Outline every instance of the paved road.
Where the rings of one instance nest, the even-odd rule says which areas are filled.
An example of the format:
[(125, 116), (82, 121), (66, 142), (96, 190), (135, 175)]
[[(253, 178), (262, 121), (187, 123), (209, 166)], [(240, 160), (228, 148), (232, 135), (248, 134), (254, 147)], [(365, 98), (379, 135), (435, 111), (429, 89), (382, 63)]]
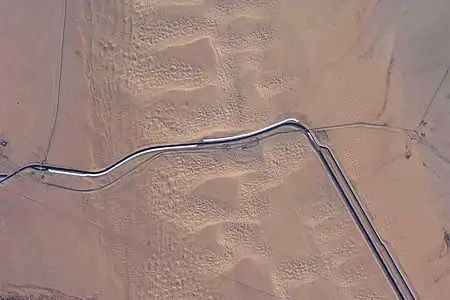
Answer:
[(295, 128), (305, 135), (317, 154), (334, 184), (341, 195), (346, 206), (389, 282), (399, 299), (406, 300), (416, 300), (415, 294), (407, 282), (403, 273), (384, 242), (376, 230), (358, 198), (333, 154), (329, 148), (320, 144), (315, 137), (314, 133), (294, 118), (290, 118), (253, 132), (233, 136), (216, 138), (208, 138), (198, 142), (175, 144), (149, 147), (138, 150), (124, 157), (106, 168), (92, 171), (48, 165), (36, 163), (23, 166), (8, 174), (0, 174), (0, 183), (3, 183), (23, 172), (30, 170), (73, 176), (84, 177), (97, 177), (105, 175), (109, 173), (130, 161), (140, 156), (155, 152), (157, 153), (187, 150), (203, 149), (207, 146), (227, 145), (252, 138), (255, 138), (283, 127), (291, 127)]

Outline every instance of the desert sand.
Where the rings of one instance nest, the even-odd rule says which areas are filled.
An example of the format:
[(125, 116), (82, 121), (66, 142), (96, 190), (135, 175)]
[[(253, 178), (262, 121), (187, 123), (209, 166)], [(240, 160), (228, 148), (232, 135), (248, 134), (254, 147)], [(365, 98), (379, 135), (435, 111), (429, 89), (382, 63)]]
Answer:
[[(316, 128), (322, 142), (332, 148), (373, 222), (419, 299), (443, 299), (449, 294), (450, 262), (448, 183), (450, 146), (446, 133), (450, 80), (448, 73), (450, 40), (448, 33), (450, 5), (445, 1), (404, 1), (190, 0), (47, 0), (43, 1), (7, 0), (0, 2), (0, 84), (3, 92), (0, 104), (0, 138), (8, 143), (0, 148), (0, 169), (7, 172), (25, 163), (46, 161), (52, 164), (91, 170), (106, 166), (139, 147), (187, 141), (254, 130), (288, 117), (298, 118), (310, 128)], [(47, 182), (69, 185), (99, 184), (56, 176), (21, 175), (0, 188), (0, 296), (69, 299), (396, 299), (395, 295), (312, 148), (300, 133), (290, 133), (267, 138), (250, 148), (183, 153), (163, 155), (145, 163), (112, 186), (90, 194), (76, 193), (41, 184)]]

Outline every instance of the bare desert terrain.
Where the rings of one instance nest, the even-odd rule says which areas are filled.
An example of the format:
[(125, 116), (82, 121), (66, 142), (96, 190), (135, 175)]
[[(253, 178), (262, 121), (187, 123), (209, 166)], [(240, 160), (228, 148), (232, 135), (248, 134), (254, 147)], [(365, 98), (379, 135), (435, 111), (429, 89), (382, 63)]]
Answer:
[[(105, 167), (139, 147), (193, 141), (255, 130), (289, 117), (300, 119), (333, 151), (383, 240), (419, 299), (445, 299), (450, 293), (450, 201), (450, 141), (448, 137), (450, 42), (449, 1), (263, 0), (5, 0), (0, 1), (0, 172), (10, 172), (22, 165), (33, 162), (90, 170)], [(189, 151), (142, 158), (116, 173), (97, 180), (70, 179), (64, 176), (24, 173), (0, 185), (0, 295), (0, 299), (299, 299), (397, 299), (395, 294), (311, 145), (300, 132), (284, 132), (242, 147)], [(47, 184), (93, 187), (115, 179), (121, 178), (109, 187), (86, 193), (70, 191)]]

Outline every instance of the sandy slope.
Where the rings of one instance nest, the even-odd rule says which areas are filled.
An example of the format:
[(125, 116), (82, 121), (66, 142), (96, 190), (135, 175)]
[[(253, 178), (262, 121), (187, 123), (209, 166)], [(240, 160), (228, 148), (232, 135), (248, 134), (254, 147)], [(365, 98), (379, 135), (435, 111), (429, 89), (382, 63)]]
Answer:
[[(450, 265), (444, 249), (443, 228), (448, 225), (448, 212), (445, 163), (448, 143), (444, 140), (447, 78), (427, 114), (421, 117), (446, 69), (448, 48), (446, 12), (450, 9), (444, 0), (429, 5), (424, 1), (388, 1), (197, 0), (85, 0), (68, 2), (63, 54), (59, 112), (48, 159), (50, 163), (86, 168), (104, 166), (139, 146), (197, 139), (213, 135), (255, 129), (290, 115), (313, 127), (360, 122), (387, 123), (390, 129), (347, 128), (326, 130), (324, 142), (333, 148), (381, 233), (422, 299), (441, 299), (448, 292), (447, 275)], [(35, 284), (54, 288), (79, 297), (97, 294), (102, 299), (274, 299), (273, 295), (298, 299), (393, 299), (392, 292), (312, 151), (300, 136), (291, 134), (264, 141), (253, 149), (161, 157), (112, 188), (89, 197), (41, 187), (34, 177), (14, 181), (1, 191), (2, 226), (0, 265), (5, 266), (0, 274), (0, 282)], [(60, 51), (63, 1), (48, 1), (37, 10), (25, 1), (3, 1), (1, 12), (24, 14), (21, 19), (0, 18), (5, 25), (2, 58), (0, 76), (5, 94), (0, 110), (1, 137), (9, 141), (0, 161), (4, 169), (44, 158), (54, 114)], [(418, 145), (409, 142), (404, 129), (413, 131), (422, 120), (424, 138)], [(32, 198), (11, 194), (11, 190)]]
[[(128, 178), (122, 184), (90, 200), (102, 224), (121, 235), (132, 237), (132, 243), (124, 243), (105, 238), (102, 243), (118, 279), (117, 285), (123, 289), (123, 298), (198, 299), (260, 299), (274, 299), (271, 295), (300, 298), (325, 293), (336, 299), (348, 299), (374, 296), (392, 299), (392, 293), (361, 237), (314, 154), (304, 139), (296, 133), (261, 142), (261, 146), (252, 149), (220, 151), (216, 153), (174, 155), (161, 158), (150, 165), (145, 171)], [(174, 166), (167, 170), (166, 165)]]

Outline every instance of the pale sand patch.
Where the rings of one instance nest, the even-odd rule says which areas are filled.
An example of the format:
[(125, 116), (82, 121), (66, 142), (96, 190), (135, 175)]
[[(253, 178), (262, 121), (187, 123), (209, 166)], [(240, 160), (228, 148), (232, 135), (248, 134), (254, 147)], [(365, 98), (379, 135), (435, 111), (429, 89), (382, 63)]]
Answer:
[[(104, 166), (140, 146), (197, 139), (207, 135), (256, 129), (287, 116), (297, 117), (310, 126), (377, 121), (410, 128), (417, 123), (446, 62), (445, 47), (429, 48), (440, 40), (448, 40), (439, 28), (445, 28), (445, 1), (433, 2), (434, 10), (419, 3), (391, 3), (380, 1), (335, 1), (301, 2), (292, 0), (200, 1), (174, 1), (168, 2), (87, 0), (69, 2), (60, 116), (49, 161), (84, 168)], [(250, 296), (221, 274), (237, 276), (280, 296), (375, 299), (393, 297), (392, 293), (357, 231), (334, 193), (309, 147), (302, 141), (292, 138), (279, 144), (268, 142), (255, 148), (226, 153), (167, 156), (154, 161), (146, 170), (122, 179), (121, 184), (88, 199), (50, 191), (22, 182), (12, 187), (52, 204), (99, 229), (96, 235), (60, 216), (33, 219), (23, 231), (33, 230), (41, 239), (35, 250), (43, 262), (28, 262), (30, 273), (26, 273), (23, 260), (15, 259), (17, 266), (7, 265), (9, 271), (19, 268), (12, 280), (39, 281), (75, 295), (91, 294), (95, 289), (107, 299), (188, 299)], [(328, 138), (382, 235), (392, 247), (420, 297), (433, 300), (446, 293), (447, 257), (436, 259), (442, 248), (443, 234), (430, 191), (429, 180), (415, 146), (410, 159), (405, 159), (404, 135), (346, 129), (328, 133)], [(25, 89), (9, 87), (20, 85), (26, 74), (38, 74), (26, 81), (31, 83), (41, 79), (29, 99), (42, 98), (19, 111), (8, 97), (6, 112), (18, 121), (27, 120), (25, 126), (9, 121), (1, 126), (16, 139), (4, 150), (14, 165), (40, 159), (42, 151), (26, 145), (42, 139), (35, 129), (52, 122), (48, 112), (53, 70), (43, 71), (57, 55), (57, 43), (50, 39), (38, 44), (55, 52), (44, 51), (39, 62), (3, 68), (21, 71), (4, 89), (14, 94)], [(72, 242), (66, 240), (57, 246), (75, 261), (78, 268), (73, 270), (59, 255), (45, 248), (59, 237), (71, 236), (67, 232), (72, 226), (76, 237), (87, 235), (83, 248), (69, 248)], [(17, 235), (4, 251), (20, 253), (28, 235)], [(27, 30), (13, 35), (14, 43), (26, 41), (23, 36), (40, 36)], [(15, 215), (20, 221), (31, 208), (24, 204)], [(20, 11), (56, 22), (54, 18), (35, 14), (21, 6)], [(84, 276), (88, 267), (96, 270), (86, 283)], [(417, 22), (422, 16), (434, 24), (426, 28), (427, 21)], [(41, 112), (26, 118), (32, 109)], [(216, 183), (217, 173), (224, 181)]]
[[(271, 298), (270, 294), (282, 297), (298, 294), (303, 287), (317, 281), (317, 290), (311, 290), (312, 295), (324, 291), (335, 291), (337, 297), (352, 297), (374, 293), (381, 297), (392, 298), (393, 294), (359, 233), (355, 228), (345, 208), (306, 140), (295, 132), (262, 141), (260, 145), (263, 155), (249, 167), (235, 158), (245, 154), (246, 150), (231, 150), (199, 154), (169, 155), (155, 161), (140, 175), (125, 179), (123, 184), (90, 199), (91, 207), (102, 215), (100, 221), (103, 227), (141, 242), (141, 248), (134, 243), (121, 246), (112, 240), (108, 247), (115, 273), (123, 274), (127, 269), (129, 274), (118, 282), (124, 298), (129, 293), (143, 297), (221, 299), (254, 295)], [(340, 224), (340, 232), (333, 233), (326, 229), (336, 222)], [(163, 168), (169, 164), (173, 168)]]

